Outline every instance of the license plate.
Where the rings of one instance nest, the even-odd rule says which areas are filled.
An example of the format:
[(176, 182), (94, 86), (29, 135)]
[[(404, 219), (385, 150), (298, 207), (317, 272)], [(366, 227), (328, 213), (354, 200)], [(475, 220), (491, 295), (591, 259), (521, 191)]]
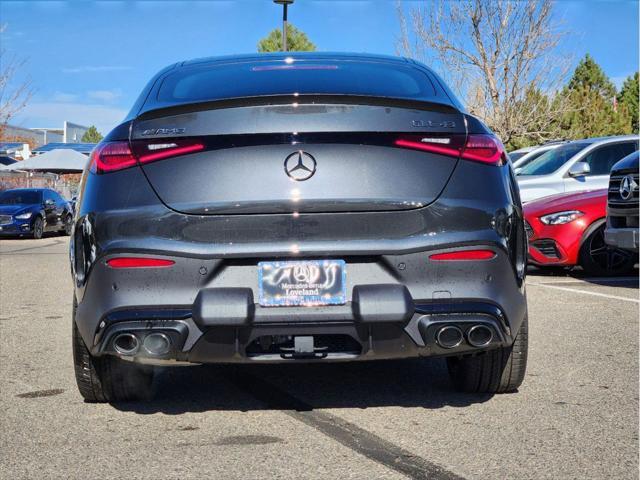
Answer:
[(346, 269), (344, 260), (307, 260), (300, 261), (262, 262), (258, 263), (259, 279), (259, 303), (264, 306), (331, 305), (346, 304)]

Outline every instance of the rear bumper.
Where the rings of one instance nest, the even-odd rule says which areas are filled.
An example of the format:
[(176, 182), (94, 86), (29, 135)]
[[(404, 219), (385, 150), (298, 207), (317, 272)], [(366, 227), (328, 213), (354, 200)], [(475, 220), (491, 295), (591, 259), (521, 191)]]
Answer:
[(637, 252), (639, 251), (639, 230), (636, 228), (614, 228), (608, 227), (605, 231), (605, 240), (607, 244), (622, 249)]
[[(204, 327), (193, 320), (193, 313), (188, 310), (141, 311), (122, 311), (106, 317), (103, 326), (96, 334), (92, 350), (95, 355), (109, 354), (149, 364), (194, 363), (245, 363), (260, 362), (277, 363), (291, 361), (345, 361), (406, 358), (424, 356), (445, 356), (472, 353), (509, 345), (513, 342), (512, 332), (501, 310), (496, 306), (480, 302), (465, 301), (453, 303), (430, 303), (417, 306), (407, 321), (373, 321), (361, 318), (355, 313), (356, 305), (351, 303), (332, 314), (336, 307), (328, 307), (321, 312), (315, 311), (316, 319), (291, 319), (290, 312), (276, 320), (272, 314), (263, 315), (259, 308), (256, 316), (244, 322), (243, 326), (232, 326), (225, 324)], [(161, 333), (171, 340), (169, 352), (157, 355), (145, 350), (145, 338), (152, 333)], [(120, 355), (115, 346), (115, 340), (123, 333), (136, 335), (140, 347), (129, 355)], [(444, 344), (438, 340), (438, 334), (444, 327), (458, 329), (461, 334), (459, 344)], [(472, 329), (488, 328), (489, 338), (480, 345), (472, 345), (474, 339)], [(296, 338), (313, 338), (310, 348), (298, 352)]]
[[(310, 361), (346, 361), (456, 355), (472, 353), (511, 344), (526, 313), (525, 294), (506, 253), (497, 249), (493, 260), (453, 262), (430, 262), (426, 252), (374, 258), (347, 258), (347, 303), (343, 305), (308, 307), (264, 307), (257, 303), (257, 263), (249, 260), (208, 260), (174, 257), (175, 265), (166, 269), (110, 269), (104, 259), (94, 263), (85, 293), (76, 311), (76, 321), (85, 342), (95, 355), (114, 354), (141, 362), (163, 364), (168, 362), (219, 363)], [(153, 332), (165, 334), (171, 343), (170, 352), (153, 356), (143, 349), (145, 337)], [(120, 355), (113, 343), (122, 332), (137, 335), (140, 348), (132, 355)], [(437, 334), (444, 326), (457, 328), (462, 336), (459, 344), (447, 348), (437, 341)], [(491, 339), (486, 345), (472, 346), (469, 340), (470, 329), (487, 326)]]

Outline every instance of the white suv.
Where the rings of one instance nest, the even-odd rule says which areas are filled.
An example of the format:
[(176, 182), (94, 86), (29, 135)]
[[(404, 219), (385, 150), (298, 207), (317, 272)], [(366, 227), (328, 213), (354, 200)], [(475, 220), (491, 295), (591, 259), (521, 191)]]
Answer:
[(560, 193), (608, 188), (609, 171), (617, 161), (638, 149), (638, 136), (625, 136), (594, 138), (575, 141), (562, 145), (547, 152), (518, 170), (517, 175), (521, 198), (525, 202)]

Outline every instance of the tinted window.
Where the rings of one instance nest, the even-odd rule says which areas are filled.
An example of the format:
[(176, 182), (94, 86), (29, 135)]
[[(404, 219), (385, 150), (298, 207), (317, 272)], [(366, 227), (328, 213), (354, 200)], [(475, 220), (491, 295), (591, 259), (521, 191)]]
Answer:
[(529, 155), (523, 162), (519, 167), (521, 168), (530, 163), (534, 160), (538, 158), (549, 151), (550, 150), (544, 150), (543, 148), (543, 150), (531, 152)]
[(179, 103), (253, 96), (287, 94), (342, 94), (365, 95), (405, 98), (433, 98), (436, 94), (433, 86), (428, 78), (422, 71), (404, 65), (371, 62), (319, 61), (299, 61), (294, 64), (287, 64), (282, 62), (240, 63), (209, 65), (205, 67), (179, 69), (165, 78), (158, 92), (158, 100), (164, 102)]
[(517, 175), (545, 175), (550, 174), (556, 171), (560, 168), (577, 153), (590, 145), (586, 142), (571, 143), (545, 152), (537, 158), (526, 165), (520, 171)]
[(550, 150), (541, 150), (538, 152), (531, 152), (531, 153), (527, 158), (526, 162), (528, 163), (532, 162), (537, 158), (543, 155), (549, 151)]
[(512, 162), (514, 162), (516, 161), (526, 154), (528, 152), (514, 152), (509, 154), (509, 158), (510, 158)]
[(636, 147), (635, 142), (628, 142), (626, 143), (613, 144), (603, 146), (596, 149), (585, 157), (583, 161), (589, 164), (590, 168), (589, 176), (598, 175), (608, 175), (611, 169), (615, 163), (624, 157), (635, 151)]
[(27, 204), (36, 204), (42, 202), (42, 197), (40, 192), (32, 191), (7, 191), (0, 193), (0, 204), (8, 205)]

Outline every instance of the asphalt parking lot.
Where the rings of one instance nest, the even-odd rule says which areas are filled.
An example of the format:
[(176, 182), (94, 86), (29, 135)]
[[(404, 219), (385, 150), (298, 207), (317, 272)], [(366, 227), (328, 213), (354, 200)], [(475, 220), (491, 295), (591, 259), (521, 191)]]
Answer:
[(71, 312), (72, 288), (68, 265), (68, 237), (51, 236), (41, 240), (0, 240), (0, 478), (263, 478), (436, 479), (537, 478), (638, 478), (638, 276), (605, 280), (536, 272), (529, 275), (530, 351), (527, 379), (518, 393), (498, 396), (457, 394), (452, 389), (441, 360), (330, 365), (302, 365), (234, 367), (210, 366), (163, 369), (157, 381), (155, 399), (148, 404), (86, 405), (76, 390), (71, 355)]

